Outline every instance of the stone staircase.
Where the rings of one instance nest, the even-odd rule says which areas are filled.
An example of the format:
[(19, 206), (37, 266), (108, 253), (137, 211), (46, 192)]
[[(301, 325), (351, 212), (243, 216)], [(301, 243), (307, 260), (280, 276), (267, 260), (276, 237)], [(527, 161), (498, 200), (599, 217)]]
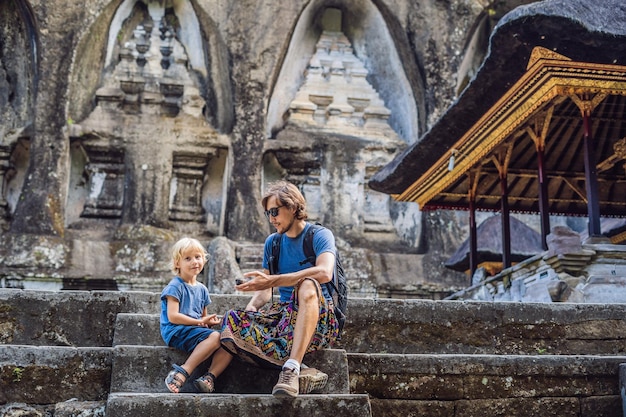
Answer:
[[(331, 349), (305, 355), (305, 364), (328, 371), (329, 377), (327, 385), (321, 391), (291, 400), (274, 398), (270, 393), (278, 377), (279, 370), (254, 368), (235, 360), (216, 383), (218, 394), (209, 395), (197, 392), (191, 382), (184, 385), (181, 394), (170, 394), (163, 383), (172, 363), (183, 363), (187, 355), (164, 345), (159, 335), (158, 294), (107, 292), (46, 292), (15, 290), (0, 290), (0, 411), (0, 415), (23, 415), (27, 411), (55, 416), (63, 403), (65, 415), (104, 415), (111, 417), (208, 414), (220, 417), (295, 415), (319, 416), (334, 413), (349, 417), (372, 416), (368, 394), (350, 394), (347, 351)], [(243, 307), (249, 297), (229, 296), (214, 296), (213, 311), (222, 312), (229, 306)], [(201, 365), (191, 376), (190, 381), (200, 376), (209, 362)], [(67, 403), (74, 405), (68, 411)]]
[(236, 249), (236, 257), (238, 261), (238, 264), (242, 272), (245, 272), (255, 270), (262, 269), (263, 254), (264, 246), (263, 244), (249, 243), (239, 243)]
[[(329, 373), (329, 382), (322, 392), (301, 396), (294, 400), (276, 399), (270, 393), (279, 371), (248, 367), (235, 360), (217, 382), (217, 394), (196, 394), (191, 384), (185, 386), (182, 394), (170, 394), (162, 382), (172, 363), (181, 363), (186, 355), (163, 345), (158, 330), (159, 294), (135, 292), (97, 292), (75, 291), (51, 292), (1, 289), (0, 294), (0, 416), (27, 415), (74, 416), (163, 416), (200, 414), (215, 416), (421, 416), (434, 417), (481, 416), (572, 416), (584, 417), (623, 416), (626, 352), (626, 304), (539, 304), (406, 300), (350, 299), (349, 320), (339, 347), (307, 355), (305, 363)], [(245, 305), (249, 297), (236, 295), (212, 295), (214, 312)]]

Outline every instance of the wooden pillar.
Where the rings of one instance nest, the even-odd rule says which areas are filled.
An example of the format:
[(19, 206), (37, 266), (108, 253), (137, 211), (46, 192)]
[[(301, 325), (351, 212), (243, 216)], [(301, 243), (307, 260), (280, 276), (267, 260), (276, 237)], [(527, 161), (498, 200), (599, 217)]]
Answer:
[(597, 170), (593, 139), (591, 129), (591, 114), (595, 107), (606, 98), (607, 93), (600, 93), (593, 96), (585, 95), (582, 98), (575, 94), (569, 96), (576, 104), (581, 111), (583, 122), (584, 158), (586, 191), (588, 214), (589, 221), (588, 228), (588, 236), (592, 238), (601, 236), (599, 197), (597, 177)]
[(477, 269), (478, 264), (477, 237), (477, 230), (475, 214), (475, 204), (474, 200), (469, 200), (469, 215), (470, 237), (470, 250), (469, 254), (470, 266), (470, 285), (473, 276)]
[(478, 183), (479, 174), (479, 170), (468, 170), (469, 184), (468, 191), (469, 213), (470, 241), (469, 261), (470, 267), (470, 285), (472, 285), (472, 280), (478, 266), (477, 232), (476, 218), (475, 213), (476, 210), (475, 205), (476, 188)]
[(547, 250), (547, 235), (550, 231), (549, 206), (547, 183), (545, 176), (544, 163), (544, 149), (542, 148), (537, 149), (538, 170), (539, 192), (539, 200), (540, 218), (541, 228), (542, 246), (543, 250)]
[(584, 153), (585, 175), (587, 202), (589, 222), (588, 228), (589, 237), (596, 237), (601, 235), (599, 200), (596, 166), (596, 161), (590, 124), (590, 114), (584, 111), (583, 116), (584, 142)]
[(496, 152), (492, 158), (499, 173), (501, 189), (501, 208), (502, 230), (502, 257), (503, 269), (509, 268), (511, 265), (511, 247), (510, 224), (510, 213), (508, 201), (508, 181), (507, 177), (509, 164), (512, 153), (513, 143), (511, 142), (503, 148)]
[(549, 203), (547, 178), (545, 172), (545, 144), (550, 124), (554, 109), (553, 105), (546, 112), (543, 120), (539, 119), (533, 129), (527, 126), (526, 130), (533, 141), (537, 152), (537, 164), (539, 208), (541, 230), (542, 246), (543, 250), (547, 250), (547, 236), (550, 232)]
[(501, 193), (501, 208), (502, 230), (502, 247), (503, 251), (502, 255), (503, 269), (509, 268), (511, 265), (510, 222), (510, 214), (508, 202), (508, 186), (507, 175), (500, 175)]

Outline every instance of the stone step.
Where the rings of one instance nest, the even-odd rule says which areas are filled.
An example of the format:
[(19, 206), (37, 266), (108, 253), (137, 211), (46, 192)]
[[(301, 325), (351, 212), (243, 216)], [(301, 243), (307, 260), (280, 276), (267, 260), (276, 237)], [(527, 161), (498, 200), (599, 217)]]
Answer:
[(110, 387), (113, 353), (113, 348), (38, 346), (10, 345), (0, 345), (0, 403), (52, 404), (68, 401), (74, 399), (80, 401), (99, 401), (106, 400)]
[(257, 270), (261, 270), (262, 268), (262, 258), (260, 257), (258, 258), (243, 258), (239, 263), (240, 268), (242, 272), (245, 272)]
[(160, 311), (159, 294), (144, 292), (95, 291), (63, 291), (59, 292), (11, 289), (0, 289), (0, 344), (32, 345), (41, 346), (78, 346), (82, 347), (97, 346), (112, 346), (115, 322), (118, 313), (156, 313)]
[(330, 416), (353, 417), (367, 417), (372, 415), (368, 395), (332, 394), (308, 395), (300, 396), (294, 399), (283, 399), (275, 398), (271, 395), (209, 394), (148, 394), (126, 393), (112, 393), (108, 399), (106, 410), (106, 417), (142, 417), (165, 416), (201, 416), (222, 417), (257, 417), (300, 416), (317, 417)]
[[(575, 417), (622, 416), (619, 375), (621, 363), (626, 362), (626, 356), (548, 355), (430, 355), (348, 354), (352, 393), (369, 393), (372, 406), (372, 414), (376, 416), (405, 415), (446, 417), (467, 416), (485, 417), (496, 416), (570, 416)], [(388, 409), (393, 409), (395, 414), (385, 414)]]
[[(153, 312), (149, 314), (143, 313), (118, 313), (115, 322), (113, 339), (110, 345), (141, 345), (160, 346), (164, 344), (160, 334), (160, 312)], [(211, 295), (212, 303), (207, 307), (208, 314), (222, 314), (229, 309), (244, 309), (250, 299), (250, 295)]]
[[(384, 300), (350, 299), (347, 323), (341, 341), (336, 347), (357, 353), (408, 353), (511, 354), (573, 354), (626, 355), (626, 305), (570, 304), (566, 305), (542, 304), (463, 302), (431, 302), (424, 300)], [(157, 314), (134, 314), (120, 313), (117, 318), (114, 344), (162, 345)], [(221, 296), (213, 296), (214, 302), (210, 307), (212, 312), (222, 312), (229, 307), (237, 304), (239, 308), (247, 302), (248, 298), (225, 298)]]
[[(505, 303), (350, 298), (348, 306), (348, 319), (341, 343), (336, 346), (349, 352), (426, 353), (529, 354), (576, 354), (619, 355), (626, 354), (626, 304), (577, 304)], [(157, 325), (160, 302), (158, 293), (103, 291), (64, 291), (60, 292), (8, 289), (0, 289), (0, 344), (19, 344), (45, 346), (111, 346), (115, 344), (161, 344)], [(213, 293), (209, 312), (221, 313), (230, 308), (244, 308), (249, 299), (247, 294), (223, 295)], [(137, 314), (137, 321), (122, 323), (116, 321), (119, 313)], [(116, 325), (129, 325), (126, 330), (114, 331)], [(144, 324), (150, 331), (137, 332)], [(141, 336), (146, 341), (134, 341)]]
[(246, 244), (244, 245), (239, 245), (237, 248), (236, 254), (238, 261), (238, 263), (242, 271), (245, 271), (262, 269), (263, 253), (264, 244)]
[[(182, 364), (189, 354), (169, 347), (116, 345), (114, 349), (110, 392), (158, 393), (168, 393), (164, 380), (173, 363)], [(216, 391), (222, 393), (253, 394), (269, 394), (278, 379), (279, 370), (254, 367), (235, 359), (221, 376), (216, 380)], [(323, 393), (350, 394), (347, 354), (344, 350), (329, 349), (305, 354), (304, 363), (309, 366), (320, 370), (328, 374), (328, 383), (318, 392)], [(210, 362), (208, 361), (199, 366), (192, 374), (190, 379), (182, 386), (182, 392), (198, 392), (191, 381), (205, 374)]]
[[(49, 346), (0, 345), (0, 403), (52, 404), (71, 400), (84, 401), (101, 401), (106, 399), (109, 392), (168, 393), (163, 379), (171, 369), (171, 363), (183, 363), (187, 354), (167, 347), (115, 346), (115, 348), (95, 347), (82, 348)], [(278, 379), (279, 370), (257, 368), (235, 360), (217, 381), (217, 391), (224, 393), (253, 394), (268, 394)], [(345, 350), (325, 350), (305, 355), (305, 364), (327, 372), (329, 377), (326, 386), (318, 393), (349, 394), (348, 362)], [(208, 362), (199, 367), (192, 375), (189, 383), (184, 385), (183, 392), (194, 392), (195, 388), (191, 381), (200, 376), (207, 366)]]
[[(624, 373), (625, 356), (563, 355), (476, 355), (360, 354), (346, 354), (350, 372), (350, 386), (341, 385), (334, 372), (335, 361), (329, 355), (324, 362), (308, 358), (310, 364), (324, 370), (330, 369), (326, 396), (360, 394), (371, 399), (372, 416), (414, 416), (441, 417), (473, 416), (480, 417), (546, 415), (573, 417), (622, 416), (620, 373)], [(272, 399), (269, 391), (278, 374), (264, 369), (248, 367), (235, 361), (218, 382), (218, 389), (223, 393), (212, 395), (180, 394), (176, 396), (167, 393), (163, 381), (171, 363), (180, 361), (186, 355), (166, 347), (117, 346), (113, 348), (48, 347), (3, 345), (0, 349), (0, 403), (53, 404), (71, 400), (95, 402), (124, 397), (119, 409), (112, 407), (110, 416), (123, 415), (136, 407), (138, 413), (153, 411), (146, 398), (169, 398), (178, 400), (167, 402), (173, 407), (182, 399), (190, 397), (201, 403), (208, 397), (228, 397), (228, 391), (235, 392), (228, 401), (244, 401), (280, 400)], [(340, 410), (342, 405), (330, 402), (334, 410)], [(318, 395), (300, 396), (301, 401)], [(227, 408), (235, 406), (227, 402)]]
[(155, 314), (143, 314), (121, 313), (117, 315), (113, 340), (113, 346), (122, 345), (162, 346), (166, 346), (160, 334), (160, 322), (159, 315)]
[(357, 353), (417, 353), (501, 354), (612, 355), (626, 355), (626, 304), (578, 304), (490, 302), (455, 301), (350, 299), (348, 305), (348, 319), (342, 340), (338, 347)]

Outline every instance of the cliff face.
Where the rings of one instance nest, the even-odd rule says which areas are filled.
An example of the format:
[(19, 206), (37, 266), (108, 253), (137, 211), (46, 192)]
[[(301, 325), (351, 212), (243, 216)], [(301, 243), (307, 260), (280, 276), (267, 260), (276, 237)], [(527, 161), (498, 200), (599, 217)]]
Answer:
[(424, 133), (441, 115), (478, 66), (486, 50), (486, 35), (502, 14), (527, 1), (507, 1), (490, 8), (482, 1), (324, 0), (280, 2), (179, 0), (166, 1), (132, 0), (68, 2), (15, 0), (0, 3), (0, 217), (3, 244), (0, 253), (2, 286), (29, 286), (24, 282), (34, 276), (42, 283), (70, 279), (113, 279), (117, 288), (159, 287), (167, 277), (167, 248), (182, 234), (194, 235), (210, 245), (217, 236), (227, 237), (235, 262), (242, 242), (261, 243), (270, 230), (258, 202), (265, 184), (281, 177), (296, 183), (307, 197), (312, 220), (322, 222), (335, 232), (354, 281), (354, 290), (365, 295), (377, 294), (380, 287), (388, 294), (430, 296), (464, 285), (465, 277), (440, 267), (467, 235), (456, 215), (432, 213), (426, 219), (415, 204), (401, 204), (367, 187), (369, 177)]

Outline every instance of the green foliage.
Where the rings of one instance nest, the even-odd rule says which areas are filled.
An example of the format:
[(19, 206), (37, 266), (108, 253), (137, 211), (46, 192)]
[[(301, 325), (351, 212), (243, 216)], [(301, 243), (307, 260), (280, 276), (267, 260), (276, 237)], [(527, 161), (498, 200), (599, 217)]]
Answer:
[(23, 368), (17, 367), (15, 368), (14, 368), (12, 373), (13, 375), (13, 382), (20, 382), (22, 378), (23, 374)]

